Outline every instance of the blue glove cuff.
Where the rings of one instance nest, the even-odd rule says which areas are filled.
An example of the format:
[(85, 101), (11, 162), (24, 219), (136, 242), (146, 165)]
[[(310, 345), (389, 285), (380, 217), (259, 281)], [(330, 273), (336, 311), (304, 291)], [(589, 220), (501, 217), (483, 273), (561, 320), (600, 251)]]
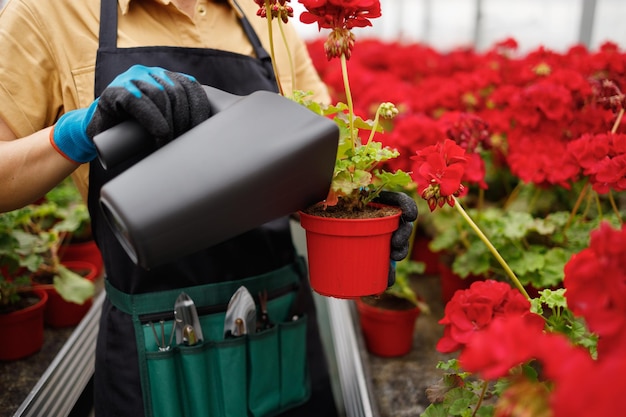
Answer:
[(54, 127), (51, 138), (53, 145), (57, 151), (67, 158), (78, 163), (84, 163), (92, 161), (97, 155), (97, 151), (93, 142), (88, 136), (86, 132), (86, 128), (93, 115), (97, 105), (97, 100), (89, 108), (73, 110), (61, 116)]

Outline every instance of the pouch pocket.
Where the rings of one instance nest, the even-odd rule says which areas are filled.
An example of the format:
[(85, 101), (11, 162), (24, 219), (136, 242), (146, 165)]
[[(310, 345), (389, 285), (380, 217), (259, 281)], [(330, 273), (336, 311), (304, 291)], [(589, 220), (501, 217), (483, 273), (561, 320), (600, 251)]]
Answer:
[[(176, 346), (167, 351), (148, 351), (144, 353), (148, 371), (152, 416), (157, 417), (209, 416), (214, 417), (262, 417), (274, 415), (306, 401), (310, 395), (306, 358), (306, 332), (307, 316), (301, 316), (297, 320), (279, 323), (270, 329), (240, 337), (216, 341), (203, 342), (193, 346)], [(154, 349), (157, 345), (147, 340), (146, 346)]]
[[(157, 339), (151, 324), (144, 325), (145, 356), (152, 413), (154, 417), (192, 417), (200, 416), (223, 417), (261, 417), (272, 416), (304, 402), (309, 398), (310, 388), (308, 381), (306, 354), (306, 336), (307, 316), (300, 316), (291, 321), (280, 322), (268, 330), (243, 336), (215, 341), (207, 340), (193, 346), (177, 345), (165, 351), (159, 351), (159, 344), (163, 345), (162, 330), (158, 324)], [(173, 322), (164, 323), (165, 334), (170, 335)], [(213, 321), (202, 316), (203, 333), (205, 324)]]
[(249, 409), (253, 416), (263, 416), (280, 407), (280, 357), (279, 334), (279, 325), (272, 328), (261, 332), (248, 335), (248, 364), (249, 368), (248, 391)]
[(175, 349), (167, 352), (146, 352), (146, 360), (149, 377), (149, 384), (148, 388), (150, 393), (152, 413), (153, 417), (170, 417), (180, 415), (183, 403), (181, 399), (181, 395), (179, 381), (179, 369), (176, 363), (178, 355)]
[(307, 316), (305, 315), (294, 320), (280, 324), (280, 378), (281, 384), (280, 388), (281, 408), (284, 409), (303, 403), (308, 399), (310, 394), (309, 377), (307, 370), (306, 349)]

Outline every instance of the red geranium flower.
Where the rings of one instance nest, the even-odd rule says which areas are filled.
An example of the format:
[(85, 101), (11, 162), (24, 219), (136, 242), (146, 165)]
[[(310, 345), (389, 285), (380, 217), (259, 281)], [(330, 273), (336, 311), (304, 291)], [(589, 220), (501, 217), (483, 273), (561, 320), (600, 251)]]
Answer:
[(487, 327), (496, 317), (507, 316), (521, 316), (530, 314), (530, 303), (518, 290), (511, 288), (509, 284), (492, 280), (474, 282), (469, 289), (456, 292), (445, 308), (445, 315), (438, 323), (445, 325), (444, 334), (437, 344), (437, 348), (440, 352), (447, 353), (461, 349), (468, 343), (475, 333)]
[(588, 248), (574, 255), (566, 265), (564, 271), (565, 275), (564, 282), (569, 307), (573, 313), (584, 317), (591, 331), (596, 332), (600, 336), (601, 346), (610, 346), (609, 340), (618, 336), (626, 327), (626, 226), (619, 230), (614, 229), (605, 221), (598, 229), (591, 233), (590, 244)]
[(624, 144), (626, 141), (626, 134), (586, 134), (568, 144), (567, 147), (568, 154), (579, 164), (583, 174), (588, 176), (594, 190), (600, 193), (607, 193), (612, 189), (616, 191), (621, 191), (626, 190), (626, 147)]
[(417, 168), (413, 173), (413, 179), (416, 183), (418, 192), (422, 198), (426, 200), (431, 211), (446, 204), (454, 206), (454, 196), (460, 195), (464, 188), (461, 183), (467, 160), (464, 149), (451, 140), (447, 138), (444, 142), (440, 142), (416, 152), (416, 156), (411, 157), (416, 161)]
[(298, 0), (307, 9), (300, 15), (300, 19), (304, 24), (318, 23), (318, 28), (341, 29), (351, 29), (355, 27), (361, 27), (372, 26), (370, 19), (380, 17), (381, 13), (380, 0)]
[(317, 23), (319, 29), (324, 28), (333, 29), (324, 45), (325, 51), (328, 59), (344, 56), (349, 60), (355, 41), (351, 28), (371, 26), (370, 19), (381, 16), (380, 0), (298, 0), (307, 9), (300, 14), (300, 21), (306, 24)]
[(511, 368), (526, 362), (534, 357), (536, 353), (536, 347), (544, 336), (544, 319), (536, 314), (529, 313), (524, 315), (510, 315), (496, 317), (484, 330), (473, 335), (471, 339), (459, 356), (459, 360), (463, 369), (474, 373), (478, 373), (485, 379), (495, 379), (506, 376)]

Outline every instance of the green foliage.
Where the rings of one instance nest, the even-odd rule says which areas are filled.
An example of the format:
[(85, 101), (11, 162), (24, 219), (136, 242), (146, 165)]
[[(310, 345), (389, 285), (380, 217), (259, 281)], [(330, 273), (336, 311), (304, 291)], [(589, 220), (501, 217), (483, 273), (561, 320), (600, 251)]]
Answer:
[[(543, 217), (536, 217), (526, 212), (512, 211), (494, 207), (481, 210), (467, 209), (468, 213), (506, 261), (523, 285), (531, 285), (536, 288), (549, 288), (561, 285), (564, 277), (564, 267), (573, 254), (587, 247), (590, 231), (598, 227), (600, 219), (587, 220), (579, 216), (569, 222), (569, 212), (555, 212)], [(454, 210), (449, 208), (440, 210), (432, 219), (436, 233), (430, 245), (432, 250), (445, 252), (453, 256), (452, 270), (461, 277), (472, 275), (486, 275), (494, 279), (505, 280), (505, 274), (500, 265), (476, 234)], [(617, 220), (615, 216), (608, 215), (603, 218), (616, 224)]]
[(441, 381), (437, 387), (427, 389), (431, 403), (420, 417), (470, 417), (474, 416), (489, 417), (494, 416), (494, 409), (489, 400), (496, 397), (503, 392), (507, 385), (503, 380), (498, 383), (489, 383), (473, 376), (469, 373), (461, 370), (457, 359), (451, 359), (447, 361), (441, 361), (437, 364), (437, 368), (445, 371)]
[(396, 279), (393, 285), (386, 290), (387, 293), (396, 297), (408, 300), (415, 305), (419, 307), (421, 312), (426, 313), (430, 313), (430, 308), (423, 300), (419, 299), (410, 284), (410, 276), (413, 274), (420, 274), (424, 272), (425, 268), (425, 264), (422, 262), (418, 262), (405, 258), (405, 259), (396, 263)]
[[(9, 276), (0, 275), (0, 285), (2, 289), (2, 303), (15, 303), (20, 299), (19, 294), (26, 291), (32, 287), (31, 280), (38, 276), (49, 276), (57, 292), (67, 301), (81, 303), (94, 295), (94, 284), (60, 264), (59, 249), (66, 238), (89, 225), (89, 218), (87, 210), (74, 187), (66, 181), (49, 193), (42, 203), (28, 205), (20, 209), (0, 214), (0, 266)], [(14, 276), (19, 273), (19, 277)]]
[(30, 280), (27, 276), (23, 276), (17, 277), (10, 281), (6, 279), (0, 271), (0, 309), (7, 306), (17, 303), (20, 299), (20, 293), (29, 288), (30, 286)]
[(383, 170), (384, 163), (399, 156), (399, 151), (384, 146), (379, 142), (370, 138), (364, 141), (359, 137), (359, 132), (382, 132), (382, 128), (378, 121), (379, 114), (384, 106), (379, 107), (375, 120), (365, 120), (357, 116), (353, 116), (351, 128), (348, 105), (341, 103), (325, 106), (309, 99), (310, 93), (295, 92), (292, 99), (320, 115), (333, 118), (339, 129), (340, 135), (335, 166), (331, 188), (326, 203), (330, 205), (339, 204), (347, 210), (362, 210), (367, 204), (375, 199), (383, 189), (389, 189), (396, 190), (406, 188), (412, 184), (412, 180), (409, 174), (399, 169), (393, 173)]
[[(588, 349), (593, 357), (597, 357), (597, 345), (598, 337), (589, 331), (584, 320), (580, 317), (576, 317), (567, 307), (567, 300), (565, 296), (565, 289), (562, 288), (557, 290), (546, 289), (539, 292), (539, 297), (531, 300), (531, 311), (546, 318), (546, 326), (547, 330), (564, 334), (574, 344)], [(548, 311), (544, 311), (547, 307)]]

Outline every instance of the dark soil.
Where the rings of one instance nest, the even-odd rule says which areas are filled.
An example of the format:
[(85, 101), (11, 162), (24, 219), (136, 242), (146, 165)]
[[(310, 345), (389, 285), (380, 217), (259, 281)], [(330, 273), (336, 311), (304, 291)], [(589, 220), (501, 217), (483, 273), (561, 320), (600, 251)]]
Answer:
[(385, 293), (381, 293), (383, 294), (378, 295), (362, 297), (361, 300), (366, 304), (379, 308), (389, 310), (407, 310), (415, 308), (415, 305), (409, 301), (405, 299), (399, 298), (392, 295)]
[(0, 306), (0, 314), (7, 314), (27, 308), (39, 302), (40, 298), (36, 294), (32, 293), (24, 293), (19, 300), (15, 303), (5, 306)]
[(304, 213), (320, 217), (348, 219), (349, 218), (360, 219), (377, 218), (390, 216), (398, 213), (401, 211), (398, 207), (388, 206), (383, 206), (374, 204), (370, 204), (362, 210), (355, 210), (349, 211), (339, 205), (335, 206), (329, 206), (325, 208), (321, 205), (316, 205), (303, 210)]

